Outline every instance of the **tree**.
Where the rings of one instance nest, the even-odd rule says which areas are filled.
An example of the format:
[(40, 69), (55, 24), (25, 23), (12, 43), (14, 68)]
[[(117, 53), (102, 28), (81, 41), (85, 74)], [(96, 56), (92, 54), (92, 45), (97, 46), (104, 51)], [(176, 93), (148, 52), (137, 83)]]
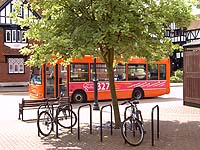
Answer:
[(194, 8), (200, 8), (200, 0), (191, 0), (191, 2), (194, 6)]
[[(148, 60), (158, 60), (164, 57), (168, 57), (172, 51), (174, 46), (170, 40), (164, 37), (164, 33), (171, 23), (175, 23), (181, 27), (188, 26), (192, 18), (191, 11), (191, 6), (184, 0), (100, 0), (47, 0), (43, 1), (39, 0), (31, 0), (30, 3), (31, 9), (41, 14), (41, 19), (37, 20), (34, 17), (30, 18), (18, 18), (17, 21), (22, 27), (29, 27), (29, 29), (26, 33), (26, 37), (33, 40), (35, 42), (28, 47), (21, 50), (21, 53), (25, 55), (30, 55), (30, 58), (27, 62), (28, 65), (39, 65), (50, 62), (54, 63), (61, 58), (67, 63), (74, 57), (81, 57), (87, 53), (96, 57), (100, 57), (106, 64), (108, 72), (109, 79), (115, 118), (115, 127), (120, 128), (120, 118), (118, 105), (114, 83), (114, 75), (113, 68), (119, 58), (122, 58), (125, 63), (130, 57), (144, 57)], [(51, 56), (54, 55), (54, 59), (53, 61)]]

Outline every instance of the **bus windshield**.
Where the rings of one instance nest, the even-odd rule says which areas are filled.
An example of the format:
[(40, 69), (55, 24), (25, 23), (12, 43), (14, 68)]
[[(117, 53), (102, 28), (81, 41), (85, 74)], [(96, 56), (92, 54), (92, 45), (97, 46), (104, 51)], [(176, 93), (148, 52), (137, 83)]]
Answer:
[(40, 85), (42, 84), (41, 75), (41, 68), (36, 67), (32, 67), (30, 73), (30, 82), (31, 84)]

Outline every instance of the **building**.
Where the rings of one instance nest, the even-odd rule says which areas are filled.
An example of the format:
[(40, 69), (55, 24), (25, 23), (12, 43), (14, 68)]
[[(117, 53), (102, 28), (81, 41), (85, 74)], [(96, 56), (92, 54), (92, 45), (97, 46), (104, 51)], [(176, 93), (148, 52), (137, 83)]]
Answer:
[[(24, 63), (27, 59), (27, 56), (24, 56), (20, 54), (19, 50), (23, 47), (28, 45), (28, 39), (24, 38), (24, 35), (27, 29), (27, 28), (21, 29), (9, 16), (10, 12), (16, 11), (13, 5), (13, 3), (17, 0), (0, 0), (0, 73), (0, 86), (19, 85), (26, 85), (29, 80), (29, 76), (30, 68), (24, 65)], [(40, 16), (35, 12), (31, 11), (30, 7), (26, 9), (22, 8), (23, 4), (22, 2), (20, 6), (21, 10), (18, 15), (19, 17), (23, 17), (26, 15), (30, 16), (33, 15), (39, 18)]]
[[(183, 46), (184, 44), (192, 42), (192, 41), (200, 39), (200, 20), (193, 20), (190, 25), (189, 27), (185, 28), (180, 28), (176, 27), (175, 23), (172, 23), (170, 28), (165, 34), (165, 36), (171, 39), (174, 44), (180, 44), (178, 45)], [(173, 72), (179, 69), (183, 70), (183, 51), (177, 50), (176, 49), (170, 57), (171, 65), (171, 74), (173, 74)], [(197, 17), (200, 17), (200, 15), (197, 15)]]

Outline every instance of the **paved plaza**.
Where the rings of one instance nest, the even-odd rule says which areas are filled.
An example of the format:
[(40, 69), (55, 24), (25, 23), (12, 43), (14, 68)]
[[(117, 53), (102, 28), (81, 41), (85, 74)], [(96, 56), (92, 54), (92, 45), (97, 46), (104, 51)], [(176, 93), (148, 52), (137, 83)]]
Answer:
[[(80, 116), (81, 128), (80, 140), (78, 140), (77, 133), (77, 126), (73, 129), (73, 133), (66, 129), (59, 128), (59, 138), (56, 138), (54, 131), (49, 137), (38, 137), (36, 121), (31, 119), (36, 119), (36, 114), (37, 110), (29, 110), (24, 112), (24, 117), (25, 121), (18, 120), (18, 104), (22, 98), (29, 98), (27, 92), (12, 92), (8, 93), (4, 92), (0, 92), (0, 150), (76, 150), (137, 150), (200, 150), (200, 109), (186, 106), (183, 106), (182, 93), (182, 87), (177, 88), (171, 88), (171, 94), (155, 98), (141, 100), (137, 108), (141, 109), (144, 117), (146, 134), (143, 142), (140, 146), (134, 147), (124, 143), (119, 129), (113, 129), (113, 136), (110, 135), (109, 124), (110, 111), (109, 108), (105, 108), (103, 112), (103, 123), (105, 124), (103, 130), (103, 142), (100, 142), (99, 125), (100, 115), (100, 111), (92, 111), (93, 133), (90, 135), (88, 126), (89, 120), (89, 110), (87, 107), (80, 110), (81, 118)], [(151, 114), (152, 108), (156, 105), (158, 105), (160, 110), (160, 139), (156, 140), (156, 129), (155, 132), (155, 145), (151, 146)], [(121, 118), (122, 120), (125, 107), (120, 105), (120, 110)], [(78, 109), (81, 104), (73, 104), (74, 111), (77, 113)], [(99, 103), (100, 107), (112, 103), (109, 101)], [(156, 118), (156, 110), (155, 112), (154, 118)]]

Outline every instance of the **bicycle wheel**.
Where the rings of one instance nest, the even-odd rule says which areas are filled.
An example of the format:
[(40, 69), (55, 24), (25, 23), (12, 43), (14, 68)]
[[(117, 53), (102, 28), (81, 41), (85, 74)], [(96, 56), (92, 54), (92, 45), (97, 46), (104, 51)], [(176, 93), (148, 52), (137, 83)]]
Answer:
[(70, 128), (74, 126), (75, 126), (75, 125), (77, 121), (77, 117), (75, 113), (71, 110), (68, 108), (64, 107), (60, 109), (57, 115), (58, 119), (58, 123), (61, 127), (66, 128)]
[(144, 130), (143, 130), (141, 122), (136, 119), (132, 117), (129, 117), (122, 122), (121, 130), (122, 136), (127, 143), (133, 146), (137, 146), (141, 144), (143, 140), (144, 136)]
[(53, 120), (50, 114), (46, 111), (42, 111), (39, 115), (37, 121), (37, 126), (40, 133), (44, 136), (48, 136), (51, 132), (53, 129)]

